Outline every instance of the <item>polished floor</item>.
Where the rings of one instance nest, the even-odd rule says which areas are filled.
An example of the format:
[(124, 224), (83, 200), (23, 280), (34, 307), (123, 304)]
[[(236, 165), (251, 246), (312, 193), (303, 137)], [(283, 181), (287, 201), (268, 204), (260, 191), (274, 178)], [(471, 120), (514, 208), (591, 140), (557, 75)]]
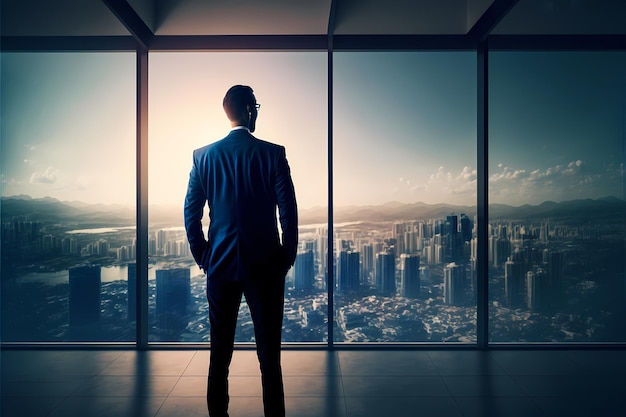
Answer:
[[(315, 351), (287, 350), (282, 353), (287, 417), (427, 417), (590, 416), (597, 417), (626, 416), (626, 350), (495, 350), (485, 351), (463, 350), (414, 350), (410, 351), (358, 350)], [(130, 417), (178, 417), (207, 416), (205, 397), (208, 350), (156, 350), (147, 352), (111, 350), (2, 350), (1, 355), (1, 417), (97, 417), (101, 416)], [(231, 417), (262, 417), (261, 385), (254, 350), (237, 350), (231, 370)]]

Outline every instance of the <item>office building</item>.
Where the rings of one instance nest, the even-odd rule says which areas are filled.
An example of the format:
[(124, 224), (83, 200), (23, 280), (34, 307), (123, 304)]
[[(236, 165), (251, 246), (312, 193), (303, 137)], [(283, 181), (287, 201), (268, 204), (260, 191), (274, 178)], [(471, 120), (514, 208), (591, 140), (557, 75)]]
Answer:
[(526, 274), (527, 298), (527, 307), (532, 310), (539, 310), (546, 307), (547, 295), (548, 287), (547, 276), (544, 270), (540, 268), (537, 268), (533, 271), (528, 271)]
[(94, 324), (100, 320), (101, 298), (101, 266), (86, 265), (69, 268), (69, 323), (70, 327), (86, 326)]
[(358, 292), (360, 288), (360, 274), (361, 270), (360, 261), (360, 253), (350, 251), (342, 250), (339, 254), (337, 261), (337, 288), (340, 293)]
[(137, 301), (137, 272), (136, 263), (130, 263), (127, 267), (127, 317), (128, 321), (136, 321)]
[(395, 257), (393, 252), (384, 252), (376, 254), (376, 287), (379, 292), (386, 295), (393, 295), (396, 293), (395, 264)]
[(297, 253), (296, 259), (294, 267), (294, 283), (296, 291), (313, 291), (315, 275), (315, 269), (313, 251), (307, 250), (309, 251)]
[(401, 293), (404, 297), (415, 298), (420, 298), (420, 259), (419, 255), (401, 254), (400, 257), (401, 279)]
[(183, 330), (187, 326), (188, 310), (190, 302), (190, 270), (187, 268), (175, 268), (177, 269), (156, 270), (156, 317), (159, 329), (166, 332)]
[(462, 305), (465, 301), (465, 270), (462, 265), (458, 265), (454, 263), (449, 263), (444, 268), (444, 302), (449, 305)]
[(525, 272), (523, 263), (518, 260), (513, 260), (510, 258), (505, 263), (505, 290), (506, 304), (512, 308), (518, 308), (524, 306), (525, 296)]

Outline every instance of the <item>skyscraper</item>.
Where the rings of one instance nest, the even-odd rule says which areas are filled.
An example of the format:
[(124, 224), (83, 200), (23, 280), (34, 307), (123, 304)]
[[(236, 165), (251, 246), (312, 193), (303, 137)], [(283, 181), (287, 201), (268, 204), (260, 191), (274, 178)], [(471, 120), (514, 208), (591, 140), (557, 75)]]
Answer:
[(444, 260), (448, 262), (455, 262), (459, 261), (459, 240), (460, 236), (458, 234), (458, 217), (455, 215), (448, 215), (443, 226), (443, 232)]
[(294, 268), (294, 281), (295, 289), (301, 291), (309, 291), (313, 290), (315, 273), (314, 266), (314, 258), (313, 251), (308, 250), (305, 252), (301, 252), (297, 254)]
[(472, 232), (473, 228), (472, 221), (466, 214), (461, 214), (460, 217), (460, 232), (462, 236), (462, 240), (465, 242), (469, 242), (472, 238)]
[(534, 310), (539, 310), (545, 307), (547, 285), (547, 277), (544, 270), (540, 268), (536, 268), (532, 271), (528, 271), (526, 275), (527, 291), (527, 308)]
[(338, 291), (342, 293), (353, 292), (358, 291), (360, 287), (360, 252), (355, 252), (342, 250), (339, 254), (339, 258), (337, 262), (337, 274), (338, 278), (337, 282), (338, 286)]
[(69, 323), (70, 327), (90, 325), (99, 322), (100, 318), (101, 304), (101, 270), (100, 266), (89, 266), (86, 265), (69, 268)]
[(190, 270), (187, 268), (176, 268), (178, 269), (160, 270), (156, 270), (156, 313), (159, 329), (166, 332), (174, 332), (183, 330), (187, 324), (188, 310), (190, 295)]
[(505, 262), (505, 297), (506, 305), (512, 308), (518, 308), (524, 306), (524, 274), (523, 263), (511, 258)]
[(409, 254), (401, 254), (400, 258), (401, 272), (401, 280), (402, 294), (404, 297), (419, 298), (420, 294), (420, 259), (419, 255)]
[(327, 254), (328, 246), (328, 229), (325, 227), (321, 227), (317, 229), (317, 249), (316, 254), (318, 262), (319, 267), (318, 274), (322, 275), (326, 275), (328, 252)]
[(395, 273), (395, 257), (393, 252), (388, 251), (376, 254), (376, 284), (377, 290), (386, 295), (395, 295), (396, 290)]
[(127, 271), (127, 319), (130, 321), (136, 321), (136, 303), (137, 299), (136, 294), (137, 294), (136, 277), (136, 263), (129, 263)]
[(465, 270), (462, 266), (455, 263), (449, 263), (444, 268), (444, 302), (449, 305), (461, 305), (465, 301), (464, 296), (464, 274)]
[(364, 244), (361, 249), (362, 257), (362, 271), (361, 278), (364, 284), (369, 286), (369, 285), (373, 284), (375, 264), (374, 259), (374, 250), (372, 244)]

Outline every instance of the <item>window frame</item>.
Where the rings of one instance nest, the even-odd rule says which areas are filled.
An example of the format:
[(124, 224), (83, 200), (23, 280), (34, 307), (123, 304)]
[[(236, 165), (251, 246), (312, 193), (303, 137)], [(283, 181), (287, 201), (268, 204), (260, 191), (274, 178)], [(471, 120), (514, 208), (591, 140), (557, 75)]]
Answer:
[[(150, 349), (167, 348), (206, 348), (207, 343), (164, 343), (148, 341), (148, 95), (148, 53), (154, 51), (294, 51), (327, 51), (328, 119), (328, 235), (332, 237), (333, 221), (333, 52), (345, 51), (475, 51), (477, 55), (477, 190), (477, 254), (477, 342), (473, 344), (455, 344), (453, 348), (482, 349), (509, 347), (518, 348), (589, 348), (626, 347), (626, 342), (568, 343), (515, 343), (505, 344), (489, 342), (488, 244), (487, 239), (489, 214), (488, 181), (489, 115), (488, 110), (489, 52), (495, 51), (626, 51), (626, 37), (622, 35), (490, 35), (478, 38), (473, 35), (364, 35), (242, 36), (238, 37), (208, 36), (203, 37), (183, 36), (176, 37), (154, 36), (149, 49), (131, 36), (113, 37), (2, 37), (2, 52), (70, 52), (74, 51), (103, 52), (136, 52), (136, 173), (137, 317), (136, 340), (132, 343), (2, 343), (2, 347), (93, 347)], [(345, 348), (451, 348), (443, 343), (368, 343), (350, 344), (336, 343), (333, 339), (334, 308), (333, 287), (333, 238), (328, 240), (328, 342), (284, 343), (283, 348), (320, 348), (324, 349)]]

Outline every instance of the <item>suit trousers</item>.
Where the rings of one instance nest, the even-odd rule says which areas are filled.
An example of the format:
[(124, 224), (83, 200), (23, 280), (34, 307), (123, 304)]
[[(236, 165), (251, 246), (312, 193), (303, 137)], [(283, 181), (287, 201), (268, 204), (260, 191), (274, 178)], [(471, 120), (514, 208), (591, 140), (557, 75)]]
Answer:
[(265, 417), (285, 417), (284, 393), (281, 364), (281, 341), (284, 301), (285, 276), (272, 276), (258, 276), (254, 279), (237, 280), (222, 280), (212, 276), (207, 282), (207, 295), (209, 307), (211, 346), (207, 393), (207, 404), (210, 417), (228, 417), (228, 405), (229, 401), (228, 384), (229, 367), (233, 353), (236, 324), (241, 299), (243, 294), (249, 307), (254, 327), (257, 354), (261, 371), (264, 409)]

